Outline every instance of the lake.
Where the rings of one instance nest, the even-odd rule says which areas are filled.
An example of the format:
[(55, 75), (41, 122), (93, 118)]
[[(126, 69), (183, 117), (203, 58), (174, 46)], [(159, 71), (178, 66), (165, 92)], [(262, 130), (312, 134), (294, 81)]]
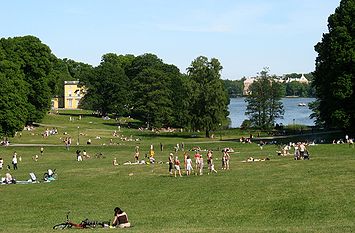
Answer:
[[(310, 126), (315, 126), (313, 119), (308, 118), (312, 112), (308, 107), (308, 103), (315, 101), (315, 98), (283, 98), (282, 101), (285, 110), (283, 119), (277, 119), (275, 123), (281, 123), (284, 125), (290, 125), (294, 123), (299, 124)], [(240, 127), (243, 121), (249, 117), (245, 115), (246, 105), (245, 98), (231, 98), (229, 106), (228, 105), (230, 115), (228, 116), (231, 120), (231, 124), (230, 127), (235, 128)], [(299, 106), (299, 103), (303, 103), (307, 106)]]

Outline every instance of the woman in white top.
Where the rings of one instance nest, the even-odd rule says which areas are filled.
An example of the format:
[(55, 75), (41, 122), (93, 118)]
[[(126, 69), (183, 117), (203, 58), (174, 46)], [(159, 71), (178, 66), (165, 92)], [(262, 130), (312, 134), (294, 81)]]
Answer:
[(191, 173), (193, 169), (192, 165), (192, 161), (189, 155), (187, 155), (186, 162), (186, 174), (189, 176)]
[(17, 164), (18, 163), (17, 160), (17, 153), (15, 152), (12, 159), (13, 169), (16, 170), (18, 169)]

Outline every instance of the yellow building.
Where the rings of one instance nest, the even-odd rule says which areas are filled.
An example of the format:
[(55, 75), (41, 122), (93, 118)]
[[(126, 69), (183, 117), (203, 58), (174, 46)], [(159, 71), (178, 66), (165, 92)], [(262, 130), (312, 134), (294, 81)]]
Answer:
[(78, 109), (79, 103), (84, 94), (83, 88), (78, 87), (79, 81), (64, 81), (64, 108), (67, 109)]

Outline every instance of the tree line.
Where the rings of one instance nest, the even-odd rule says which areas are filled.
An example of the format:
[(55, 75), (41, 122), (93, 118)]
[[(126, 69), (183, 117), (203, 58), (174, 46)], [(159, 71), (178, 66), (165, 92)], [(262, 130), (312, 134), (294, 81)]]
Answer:
[[(315, 97), (315, 89), (312, 85), (313, 78), (314, 78), (312, 73), (308, 73), (304, 75), (309, 82), (310, 83), (301, 83), (297, 81), (285, 82), (289, 79), (301, 78), (302, 74), (294, 73), (286, 74), (281, 77), (274, 76), (275, 80), (281, 81), (281, 85), (279, 87), (281, 91), (281, 96), (284, 97), (288, 96), (309, 97)], [(243, 91), (244, 87), (244, 81), (247, 79), (244, 77), (239, 80), (223, 80), (226, 89), (230, 98), (242, 97), (244, 95)]]
[(197, 57), (187, 69), (186, 75), (182, 73), (175, 65), (167, 64), (153, 54), (145, 54), (138, 56), (130, 55), (104, 54), (100, 63), (97, 67), (67, 59), (58, 59), (51, 51), (49, 47), (33, 36), (23, 36), (25, 37), (4, 38), (0, 40), (0, 91), (2, 97), (0, 101), (0, 136), (12, 136), (17, 131), (22, 130), (25, 125), (40, 121), (50, 108), (51, 97), (64, 95), (64, 81), (80, 80), (79, 85), (84, 86), (85, 95), (80, 104), (81, 108), (96, 111), (103, 115), (112, 114), (117, 117), (126, 116), (131, 116), (141, 121), (143, 125), (149, 128), (172, 127), (186, 128), (205, 131), (208, 138), (210, 131), (227, 124), (228, 109), (229, 99), (221, 78), (222, 66), (217, 58)]
[[(174, 65), (165, 63), (154, 54), (132, 55), (119, 55), (112, 53), (104, 54), (100, 63), (97, 67), (67, 59), (58, 59), (51, 51), (49, 47), (33, 36), (25, 36), (10, 38), (0, 38), (0, 136), (12, 136), (27, 124), (35, 122), (40, 122), (50, 108), (51, 97), (64, 95), (64, 81), (79, 80), (86, 93), (80, 104), (81, 108), (97, 111), (103, 115), (112, 114), (116, 116), (131, 116), (140, 120), (147, 128), (178, 127), (205, 131), (207, 138), (212, 130), (228, 125), (228, 112), (229, 96), (242, 94), (242, 81), (221, 80), (221, 71), (223, 67), (217, 59), (198, 56), (183, 73)], [(340, 5), (328, 19), (328, 33), (323, 34), (322, 41), (315, 46), (317, 54), (315, 72), (306, 75), (307, 79), (312, 79), (311, 87), (292, 82), (285, 85), (275, 81), (276, 76), (270, 76), (267, 69), (262, 71), (259, 77), (250, 87), (251, 94), (246, 98), (248, 115), (253, 127), (264, 128), (271, 128), (276, 119), (282, 117), (284, 109), (279, 99), (285, 95), (316, 96), (316, 101), (310, 105), (317, 125), (326, 128), (339, 128), (350, 131), (355, 127), (355, 77), (355, 19), (355, 0), (341, 0)], [(288, 74), (285, 78), (297, 76), (299, 74)]]

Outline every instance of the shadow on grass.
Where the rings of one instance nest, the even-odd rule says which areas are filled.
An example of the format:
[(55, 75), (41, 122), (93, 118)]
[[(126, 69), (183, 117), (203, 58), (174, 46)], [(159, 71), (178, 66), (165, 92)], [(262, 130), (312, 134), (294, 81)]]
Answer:
[(204, 138), (204, 136), (192, 133), (163, 133), (145, 132), (147, 133), (142, 132), (142, 133), (136, 135), (143, 137), (143, 136), (146, 137), (148, 136), (154, 138), (187, 138)]
[(77, 113), (73, 112), (61, 112), (58, 114), (55, 115), (70, 116), (76, 117), (83, 116), (88, 116), (92, 117), (101, 118), (101, 117), (95, 114), (87, 113), (83, 113), (78, 111)]

